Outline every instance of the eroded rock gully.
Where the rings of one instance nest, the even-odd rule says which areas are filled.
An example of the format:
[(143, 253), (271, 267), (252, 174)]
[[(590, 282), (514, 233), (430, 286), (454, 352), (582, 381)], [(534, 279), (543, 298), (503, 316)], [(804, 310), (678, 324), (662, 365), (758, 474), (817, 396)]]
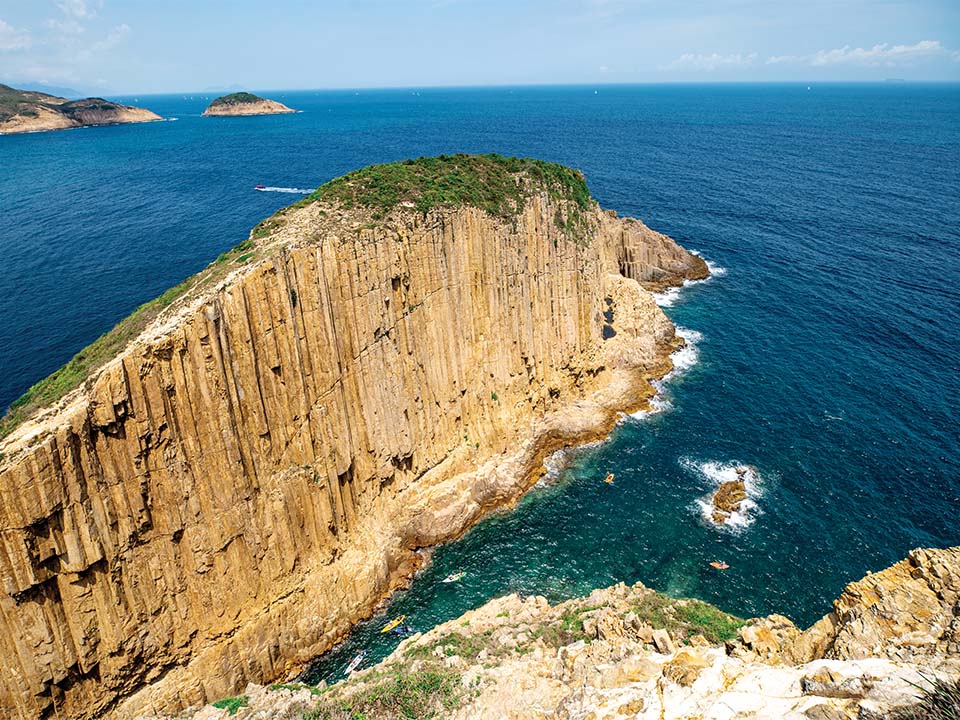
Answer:
[[(401, 210), (374, 224), (361, 213), (309, 205), (289, 213), (252, 261), (206, 291), (175, 306), (79, 390), (6, 438), (0, 450), (0, 713), (11, 718), (128, 718), (145, 711), (168, 711), (222, 697), (251, 682), (271, 681), (328, 648), (412, 571), (416, 549), (460, 534), (490, 508), (512, 502), (530, 485), (546, 452), (608, 432), (619, 411), (640, 407), (652, 393), (648, 379), (666, 371), (675, 329), (639, 283), (661, 286), (708, 274), (704, 262), (638, 222), (591, 209), (588, 238), (573, 239), (559, 229), (555, 203), (544, 194), (531, 198), (513, 226), (470, 207), (421, 215)], [(605, 297), (616, 307), (615, 338), (601, 339)]]

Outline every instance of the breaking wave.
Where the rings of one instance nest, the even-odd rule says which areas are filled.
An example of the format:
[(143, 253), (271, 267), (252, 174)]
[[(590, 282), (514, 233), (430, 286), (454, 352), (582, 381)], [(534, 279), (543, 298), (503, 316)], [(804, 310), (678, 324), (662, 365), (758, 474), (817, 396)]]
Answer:
[[(661, 307), (669, 307), (673, 306), (679, 297), (683, 289), (693, 285), (709, 282), (711, 279), (725, 275), (728, 270), (704, 258), (710, 273), (709, 277), (701, 280), (685, 280), (681, 286), (669, 288), (661, 292), (652, 294), (656, 303)], [(691, 250), (690, 253), (702, 257), (698, 251)]]
[[(698, 477), (709, 487), (709, 493), (695, 500), (691, 509), (698, 514), (708, 526), (714, 529), (739, 532), (750, 526), (760, 512), (759, 500), (764, 494), (764, 481), (756, 467), (739, 462), (697, 461), (687, 458), (680, 458), (679, 463), (684, 469)], [(742, 501), (738, 510), (728, 516), (723, 524), (714, 523), (713, 514), (714, 510), (712, 501), (714, 493), (722, 484), (739, 479), (743, 481), (747, 497)]]

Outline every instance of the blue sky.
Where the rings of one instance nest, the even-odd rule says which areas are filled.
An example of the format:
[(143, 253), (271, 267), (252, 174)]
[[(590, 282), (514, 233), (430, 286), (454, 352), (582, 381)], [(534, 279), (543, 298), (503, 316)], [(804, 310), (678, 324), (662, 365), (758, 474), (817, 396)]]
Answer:
[(336, 2), (317, 0), (0, 0), (0, 82), (39, 81), (94, 92), (133, 93), (193, 91), (233, 86), (272, 89), (552, 83), (764, 81), (856, 81), (894, 78), (960, 81), (960, 0), (918, 0), (911, 2), (864, 0), (715, 0), (357, 0)]

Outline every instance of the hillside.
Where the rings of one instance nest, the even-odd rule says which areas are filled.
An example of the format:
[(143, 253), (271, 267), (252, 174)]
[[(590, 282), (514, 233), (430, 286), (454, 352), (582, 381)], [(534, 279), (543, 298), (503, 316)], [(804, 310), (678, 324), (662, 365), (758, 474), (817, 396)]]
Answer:
[(161, 120), (159, 116), (146, 109), (126, 106), (99, 98), (90, 98), (70, 101), (66, 99), (38, 92), (18, 90), (5, 85), (0, 85), (0, 134), (7, 134), (76, 128), (90, 126), (134, 123)]

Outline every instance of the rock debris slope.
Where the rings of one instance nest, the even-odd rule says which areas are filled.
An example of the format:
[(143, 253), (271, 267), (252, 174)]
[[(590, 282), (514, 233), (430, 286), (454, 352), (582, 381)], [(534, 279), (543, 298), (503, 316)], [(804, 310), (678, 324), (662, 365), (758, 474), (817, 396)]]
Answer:
[[(703, 261), (643, 224), (597, 208), (578, 173), (545, 163), (488, 156), (450, 156), (366, 169), (334, 182), (255, 229), (250, 239), (177, 289), (149, 326), (73, 391), (17, 425), (0, 446), (0, 715), (12, 718), (129, 718), (148, 711), (168, 711), (229, 695), (250, 682), (272, 681), (328, 648), (414, 571), (418, 548), (458, 535), (490, 509), (511, 503), (535, 480), (546, 452), (607, 433), (620, 411), (641, 408), (653, 391), (648, 381), (669, 369), (668, 354), (680, 341), (647, 290), (707, 275)], [(601, 338), (606, 299), (613, 301), (615, 338)]]

